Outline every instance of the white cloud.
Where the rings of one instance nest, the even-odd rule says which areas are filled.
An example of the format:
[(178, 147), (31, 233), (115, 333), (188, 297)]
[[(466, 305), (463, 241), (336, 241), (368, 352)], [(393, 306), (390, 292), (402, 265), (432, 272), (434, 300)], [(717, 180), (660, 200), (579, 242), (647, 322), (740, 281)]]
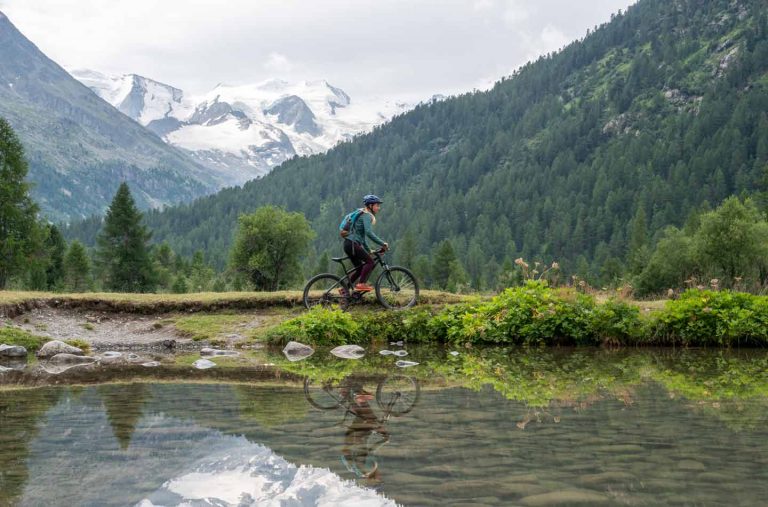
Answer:
[(525, 21), (530, 17), (530, 14), (523, 2), (516, 0), (508, 0), (507, 4), (504, 11), (503, 16), (504, 21), (508, 27), (516, 27)]
[(562, 31), (551, 25), (547, 25), (542, 30), (539, 38), (540, 38), (542, 44), (541, 48), (543, 53), (556, 51), (561, 49), (569, 43), (572, 40), (562, 32)]
[(263, 65), (264, 69), (274, 76), (283, 76), (289, 73), (293, 70), (294, 66), (288, 59), (286, 56), (279, 53), (273, 52), (268, 55), (266, 60)]
[(426, 98), (436, 93), (460, 93), (490, 79), (495, 80), (530, 60), (584, 35), (586, 29), (608, 20), (611, 14), (630, 5), (636, 0), (592, 0), (583, 3), (570, 0), (269, 0), (165, 0), (161, 3), (154, 0), (0, 0), (12, 22), (47, 55), (65, 67), (86, 68), (112, 73), (138, 73), (181, 88), (191, 94), (207, 92), (219, 82), (240, 83), (255, 82), (278, 76), (287, 79), (325, 79), (357, 98), (368, 95)]

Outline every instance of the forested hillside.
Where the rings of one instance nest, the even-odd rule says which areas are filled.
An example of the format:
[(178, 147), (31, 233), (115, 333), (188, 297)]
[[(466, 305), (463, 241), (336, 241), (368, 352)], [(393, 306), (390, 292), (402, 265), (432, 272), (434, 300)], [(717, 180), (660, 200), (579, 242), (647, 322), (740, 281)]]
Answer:
[[(421, 106), (366, 135), (322, 155), (289, 160), (266, 177), (188, 204), (147, 215), (156, 242), (168, 241), (174, 250), (187, 256), (199, 248), (219, 267), (224, 266), (239, 215), (269, 203), (305, 213), (317, 232), (316, 255), (341, 252), (336, 228), (343, 214), (358, 204), (362, 195), (375, 192), (385, 199), (376, 232), (395, 245), (395, 256), (415, 266), (424, 278), (435, 274), (429, 268), (439, 249), (445, 254), (448, 240), (475, 288), (495, 288), (503, 267), (517, 257), (559, 262), (565, 274), (579, 274), (597, 282), (607, 282), (627, 272), (632, 255), (656, 238), (665, 225), (682, 225), (689, 216), (732, 195), (760, 191), (768, 159), (768, 13), (764, 0), (640, 0), (636, 5), (557, 53), (530, 63), (486, 92), (477, 92)], [(73, 227), (68, 234), (87, 240), (94, 223)]]

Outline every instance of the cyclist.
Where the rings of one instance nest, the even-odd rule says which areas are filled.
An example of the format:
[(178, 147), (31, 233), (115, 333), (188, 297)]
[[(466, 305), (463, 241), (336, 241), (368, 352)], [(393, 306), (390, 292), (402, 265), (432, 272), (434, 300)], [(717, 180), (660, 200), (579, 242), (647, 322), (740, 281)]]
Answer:
[[(382, 247), (385, 252), (388, 248), (388, 244), (380, 238), (371, 230), (376, 221), (376, 216), (379, 212), (383, 201), (375, 195), (370, 194), (363, 197), (364, 208), (350, 228), (349, 235), (345, 238), (343, 247), (345, 252), (349, 257), (356, 268), (349, 278), (350, 284), (356, 291), (367, 292), (374, 289), (366, 283), (375, 266), (374, 261), (370, 254), (371, 248), (366, 240), (368, 239)], [(346, 289), (342, 289), (343, 294)]]

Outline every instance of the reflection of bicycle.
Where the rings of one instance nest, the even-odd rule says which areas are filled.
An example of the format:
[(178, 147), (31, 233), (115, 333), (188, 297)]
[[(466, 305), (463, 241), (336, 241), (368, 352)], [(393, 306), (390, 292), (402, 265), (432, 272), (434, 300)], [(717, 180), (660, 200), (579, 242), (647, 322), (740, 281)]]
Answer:
[[(306, 308), (310, 308), (317, 305), (328, 306), (336, 304), (345, 309), (351, 304), (361, 303), (366, 292), (351, 290), (349, 276), (356, 270), (354, 266), (348, 269), (344, 261), (350, 260), (349, 256), (331, 259), (341, 265), (346, 274), (342, 277), (329, 273), (318, 274), (308, 281), (303, 292), (303, 301)], [(419, 291), (418, 283), (414, 274), (406, 268), (398, 266), (389, 266), (383, 258), (384, 249), (372, 253), (375, 264), (380, 265), (383, 270), (374, 284), (376, 299), (385, 307), (391, 309), (402, 309), (409, 308), (415, 305), (418, 299)]]
[[(341, 460), (345, 468), (357, 477), (372, 485), (381, 481), (381, 472), (377, 455), (378, 449), (390, 441), (390, 433), (386, 425), (391, 415), (396, 417), (410, 412), (417, 402), (420, 392), (418, 381), (405, 375), (386, 376), (378, 382), (375, 398), (378, 405), (385, 413), (380, 417), (369, 403), (375, 396), (365, 390), (362, 381), (358, 378), (349, 377), (338, 383), (332, 382), (315, 383), (307, 377), (304, 383), (305, 396), (311, 405), (322, 410), (331, 410), (344, 407), (345, 414), (341, 424), (347, 427), (344, 437)], [(347, 422), (347, 416), (352, 416), (351, 421)]]
[[(378, 382), (375, 398), (380, 409), (384, 410), (385, 414), (382, 420), (391, 416), (397, 417), (410, 412), (417, 402), (420, 395), (420, 387), (417, 379), (404, 375), (392, 375), (385, 377)], [(350, 408), (355, 402), (355, 396), (363, 392), (362, 383), (352, 378), (345, 379), (340, 382), (329, 381), (319, 382), (306, 378), (304, 382), (304, 391), (307, 401), (313, 406), (322, 410), (330, 410), (343, 407), (349, 412)]]

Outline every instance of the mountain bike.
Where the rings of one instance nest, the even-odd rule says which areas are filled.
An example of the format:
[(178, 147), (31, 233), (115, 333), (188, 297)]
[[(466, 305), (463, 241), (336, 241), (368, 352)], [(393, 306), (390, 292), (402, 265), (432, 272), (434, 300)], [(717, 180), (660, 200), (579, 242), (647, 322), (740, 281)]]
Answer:
[[(342, 277), (329, 273), (319, 274), (310, 279), (304, 287), (303, 296), (304, 305), (308, 309), (318, 305), (329, 307), (333, 305), (338, 305), (345, 310), (351, 305), (362, 302), (366, 292), (353, 290), (349, 280), (350, 275), (355, 271), (354, 265), (348, 270), (345, 261), (352, 262), (348, 256), (332, 258), (333, 261), (340, 264), (346, 275)], [(406, 268), (399, 266), (389, 266), (382, 255), (386, 252), (382, 249), (372, 253), (376, 265), (381, 266), (382, 270), (375, 282), (375, 296), (379, 303), (386, 308), (398, 310), (409, 308), (417, 303), (419, 292), (418, 282), (414, 274)]]

